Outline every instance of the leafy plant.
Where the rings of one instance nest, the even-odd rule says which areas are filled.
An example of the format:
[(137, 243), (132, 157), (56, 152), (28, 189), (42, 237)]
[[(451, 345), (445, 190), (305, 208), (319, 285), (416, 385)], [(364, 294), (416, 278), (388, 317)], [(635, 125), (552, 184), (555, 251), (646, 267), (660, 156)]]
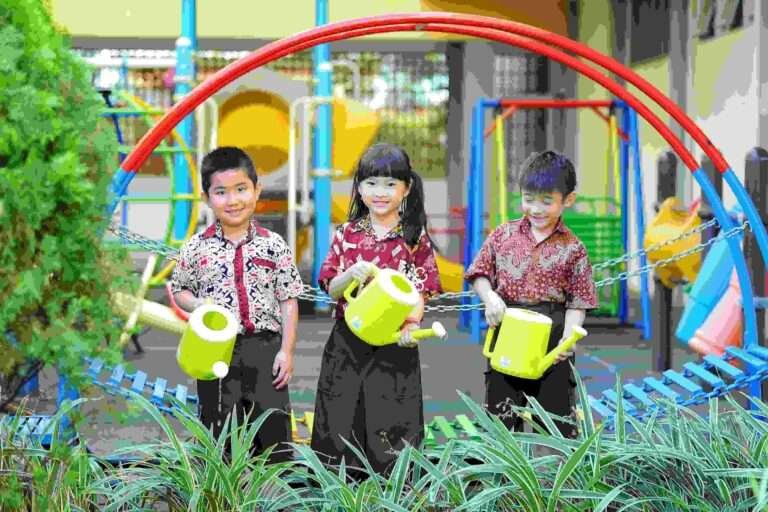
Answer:
[(113, 135), (98, 122), (102, 105), (91, 84), (89, 67), (70, 51), (66, 37), (55, 28), (46, 5), (38, 0), (0, 0), (0, 305), (0, 350), (4, 355), (0, 364), (1, 375), (0, 412), (12, 401), (23, 381), (42, 366), (52, 364), (76, 386), (82, 385), (83, 358), (93, 352), (115, 333), (108, 296), (112, 286), (128, 288), (127, 275), (117, 255), (106, 251), (101, 246), (110, 179), (115, 166), (116, 149)]

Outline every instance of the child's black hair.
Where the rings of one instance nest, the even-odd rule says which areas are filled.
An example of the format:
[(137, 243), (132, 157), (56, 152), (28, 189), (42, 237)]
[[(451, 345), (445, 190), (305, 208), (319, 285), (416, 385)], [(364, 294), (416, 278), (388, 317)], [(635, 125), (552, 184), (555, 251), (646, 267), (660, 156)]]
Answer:
[(521, 191), (538, 192), (559, 192), (565, 197), (576, 189), (576, 174), (573, 164), (566, 156), (551, 150), (538, 153), (534, 152), (523, 163), (519, 182)]
[(211, 184), (212, 175), (217, 172), (234, 169), (240, 169), (244, 171), (252, 182), (255, 188), (258, 182), (258, 177), (252, 161), (246, 152), (239, 148), (235, 147), (224, 146), (216, 149), (210, 152), (202, 159), (201, 170), (202, 190), (207, 194)]
[[(411, 188), (405, 199), (404, 209), (401, 218), (404, 239), (410, 247), (415, 247), (418, 243), (422, 231), (427, 232), (427, 218), (425, 209), (423, 183), (420, 176), (412, 170), (409, 157), (405, 151), (397, 145), (386, 143), (379, 143), (368, 148), (359, 161), (354, 179), (348, 217), (349, 221), (356, 221), (369, 214), (368, 208), (364, 203), (359, 193), (359, 185), (366, 179), (372, 177), (389, 177), (403, 181)], [(431, 244), (435, 248), (431, 238), (427, 235)]]

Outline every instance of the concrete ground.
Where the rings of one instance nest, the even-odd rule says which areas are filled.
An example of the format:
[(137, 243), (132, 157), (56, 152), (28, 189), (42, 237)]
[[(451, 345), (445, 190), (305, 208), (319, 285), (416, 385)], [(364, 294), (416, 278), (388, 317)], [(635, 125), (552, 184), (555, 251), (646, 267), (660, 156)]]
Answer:
[[(436, 415), (450, 416), (468, 412), (455, 391), (460, 390), (479, 403), (483, 402), (485, 361), (481, 354), (481, 346), (470, 341), (468, 335), (457, 330), (457, 314), (430, 314), (425, 319), (425, 325), (439, 319), (450, 332), (446, 341), (429, 340), (420, 345), (425, 418), (428, 422)], [(614, 386), (617, 372), (626, 380), (638, 380), (651, 374), (651, 343), (642, 340), (639, 329), (616, 325), (615, 319), (587, 319), (586, 326), (590, 335), (578, 344), (577, 367), (591, 395), (599, 395), (603, 389)], [(82, 407), (88, 418), (79, 432), (95, 453), (105, 455), (116, 449), (164, 439), (164, 433), (151, 419), (140, 417), (121, 419), (120, 413), (127, 410), (123, 398), (107, 396), (97, 388), (93, 392), (93, 397), (101, 397)], [(295, 372), (290, 387), (292, 407), (299, 418), (313, 407), (322, 351), (332, 325), (331, 317), (303, 316), (300, 321), (295, 360)], [(175, 360), (177, 336), (150, 329), (139, 338), (144, 353), (137, 353), (133, 346), (126, 348), (125, 359), (128, 364), (147, 373), (150, 379), (161, 377), (167, 379), (169, 386), (186, 383), (194, 393), (195, 383), (180, 371)], [(38, 412), (52, 412), (55, 395), (56, 375), (47, 369), (41, 380), (41, 392), (32, 398), (29, 407)], [(679, 369), (685, 362), (696, 359), (696, 355), (675, 341), (672, 366)], [(300, 425), (299, 433), (306, 436), (306, 428)], [(173, 419), (177, 432), (183, 430)]]

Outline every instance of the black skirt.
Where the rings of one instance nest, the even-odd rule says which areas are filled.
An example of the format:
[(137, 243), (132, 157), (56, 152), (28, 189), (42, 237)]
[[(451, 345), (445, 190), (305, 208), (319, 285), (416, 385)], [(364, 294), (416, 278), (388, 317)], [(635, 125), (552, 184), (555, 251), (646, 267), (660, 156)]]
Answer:
[(424, 425), (419, 348), (403, 348), (395, 344), (379, 347), (370, 346), (356, 336), (341, 318), (335, 325), (324, 350), (318, 384), (311, 446), (323, 462), (336, 465), (344, 458), (346, 465), (361, 468), (365, 467), (343, 440), (347, 440), (364, 454), (375, 471), (385, 473), (394, 462), (405, 441), (418, 447), (424, 437)]
[[(505, 375), (494, 370), (489, 363), (485, 375), (486, 394), (485, 403), (488, 412), (498, 415), (507, 428), (516, 431), (521, 431), (523, 427), (523, 419), (512, 410), (511, 406), (524, 407), (528, 402), (527, 397), (534, 397), (545, 410), (557, 416), (568, 417), (573, 415), (575, 404), (575, 380), (569, 361), (563, 361), (550, 367), (541, 378), (534, 380)], [(547, 351), (556, 347), (563, 334), (565, 310), (564, 304), (550, 303), (542, 303), (533, 305), (509, 305), (509, 307), (518, 307), (538, 312), (550, 317), (553, 321)], [(565, 437), (575, 437), (576, 433), (575, 428), (566, 422), (554, 421), (559, 430)], [(568, 360), (575, 366), (575, 355)], [(538, 422), (538, 416), (533, 418)], [(526, 340), (520, 340), (522, 344)]]

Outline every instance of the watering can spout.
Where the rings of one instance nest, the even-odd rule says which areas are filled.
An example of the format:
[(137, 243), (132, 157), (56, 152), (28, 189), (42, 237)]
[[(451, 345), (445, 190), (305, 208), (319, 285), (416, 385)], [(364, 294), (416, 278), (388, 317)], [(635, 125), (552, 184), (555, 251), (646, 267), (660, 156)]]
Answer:
[(581, 327), (577, 326), (574, 327), (570, 336), (556, 347), (546, 354), (539, 363), (538, 373), (543, 374), (554, 362), (559, 355), (570, 350), (575, 344), (578, 341), (587, 335), (587, 331)]

